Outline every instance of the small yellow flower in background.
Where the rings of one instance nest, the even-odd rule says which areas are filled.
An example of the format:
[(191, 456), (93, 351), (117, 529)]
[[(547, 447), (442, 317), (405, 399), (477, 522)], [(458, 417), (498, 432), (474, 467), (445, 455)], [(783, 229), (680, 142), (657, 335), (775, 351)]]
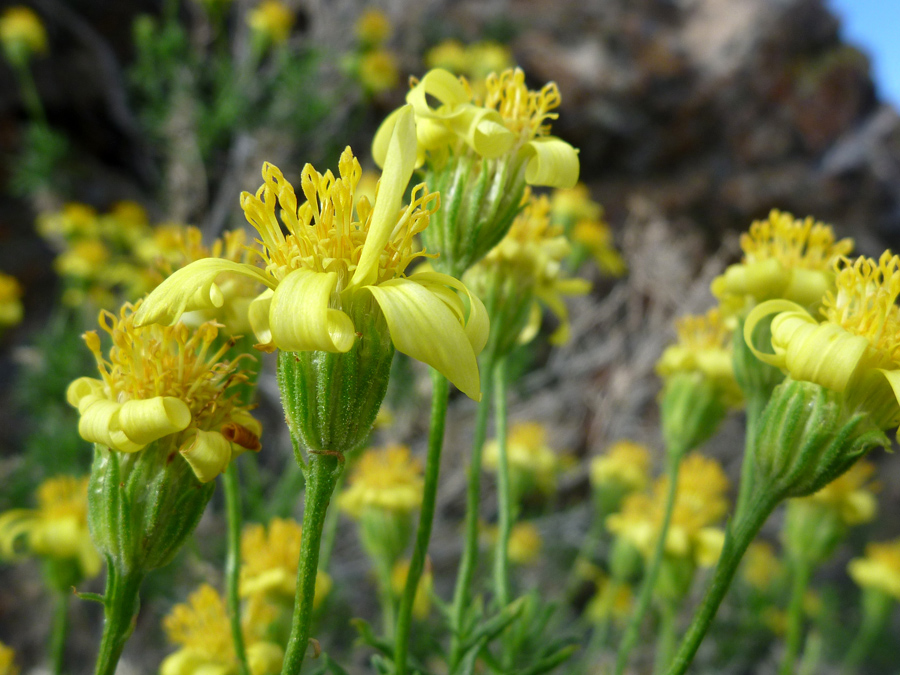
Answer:
[(538, 528), (530, 522), (518, 522), (511, 528), (508, 546), (508, 556), (511, 563), (521, 565), (530, 565), (537, 561), (541, 552), (543, 541)]
[(23, 6), (15, 6), (5, 10), (0, 18), (0, 44), (9, 60), (18, 65), (26, 63), (32, 55), (46, 53), (48, 45), (47, 35), (43, 24), (39, 16), (30, 8)]
[(93, 207), (79, 202), (69, 202), (59, 211), (40, 213), (36, 221), (36, 228), (39, 234), (46, 239), (63, 239), (68, 240), (82, 238), (97, 238), (100, 232), (99, 215)]
[(741, 576), (750, 586), (761, 592), (769, 591), (773, 584), (784, 572), (784, 566), (777, 556), (774, 547), (769, 542), (761, 541), (754, 541), (749, 546), (741, 562)]
[(23, 307), (21, 302), (22, 290), (21, 286), (15, 277), (0, 272), (0, 328), (15, 326), (21, 322), (23, 315)]
[(103, 272), (112, 255), (108, 247), (98, 239), (83, 239), (75, 242), (71, 248), (58, 256), (54, 261), (53, 265), (55, 270), (60, 276), (88, 280), (98, 278)]
[(485, 80), (489, 74), (503, 71), (515, 65), (510, 49), (506, 46), (492, 41), (485, 41), (464, 45), (460, 41), (453, 39), (446, 39), (428, 51), (425, 57), (426, 66), (431, 69), (442, 69), (468, 78), (472, 89), (480, 98), (486, 93)]
[[(293, 188), (274, 165), (263, 165), (264, 183), (255, 196), (244, 192), (240, 201), (248, 219), (261, 236), (265, 269), (220, 259), (201, 259), (174, 273), (148, 296), (137, 316), (137, 324), (174, 323), (183, 312), (218, 307), (225, 301), (216, 279), (225, 271), (252, 277), (269, 288), (250, 305), (250, 323), (265, 350), (348, 352), (359, 337), (353, 323), (380, 311), (395, 348), (434, 367), (471, 398), (480, 399), (480, 383), (476, 358), (487, 341), (488, 319), (482, 303), (459, 281), (445, 274), (421, 272), (405, 276), (409, 262), (425, 254), (415, 246), (414, 236), (427, 227), (430, 214), (438, 208), (439, 198), (422, 184), (413, 189), (411, 205), (401, 209), (402, 198), (414, 170), (416, 145), (412, 111), (408, 107), (401, 110), (374, 203), (356, 197), (355, 191), (363, 172), (349, 147), (341, 155), (339, 179), (329, 171), (322, 175), (307, 163), (301, 175), (301, 188), (307, 201), (299, 205)], [(288, 231), (285, 235), (276, 212), (276, 202)]]
[(382, 45), (390, 39), (393, 28), (390, 20), (384, 12), (378, 9), (373, 8), (369, 8), (362, 13), (356, 23), (355, 28), (355, 33), (357, 38), (364, 47), (376, 47)]
[(101, 237), (127, 249), (134, 247), (142, 238), (146, 237), (150, 230), (150, 224), (148, 214), (142, 205), (136, 202), (128, 200), (123, 200), (113, 204), (108, 213), (99, 218), (98, 226)]
[(171, 327), (156, 325), (138, 327), (134, 325), (135, 312), (136, 307), (126, 303), (118, 316), (104, 310), (100, 315), (100, 326), (113, 339), (108, 361), (104, 356), (99, 335), (94, 331), (86, 333), (83, 338), (96, 359), (101, 379), (81, 377), (68, 387), (67, 400), (80, 411), (79, 434), (86, 440), (125, 453), (138, 452), (152, 443), (166, 439), (168, 447), (181, 453), (201, 482), (208, 482), (224, 471), (230, 461), (246, 450), (259, 451), (260, 425), (249, 415), (248, 410), (229, 389), (248, 379), (237, 362), (219, 361), (231, 345), (227, 342), (217, 350), (211, 349), (218, 336), (216, 323), (206, 323), (193, 330), (181, 323)]
[[(665, 545), (665, 554), (680, 558), (692, 558), (698, 565), (715, 564), (723, 542), (723, 532), (713, 526), (725, 516), (730, 506), (725, 495), (729, 486), (728, 479), (718, 463), (697, 453), (690, 453), (679, 466), (677, 492), (672, 518)], [(662, 476), (654, 485), (651, 493), (634, 493), (626, 498), (620, 512), (609, 516), (605, 522), (609, 530), (630, 542), (645, 556), (650, 556), (657, 539), (663, 519), (668, 480)]]
[(247, 16), (247, 24), (258, 37), (265, 42), (278, 45), (287, 41), (296, 18), (294, 12), (286, 5), (278, 0), (262, 0), (257, 7), (251, 10)]
[(421, 506), (423, 495), (423, 466), (419, 459), (412, 456), (409, 447), (401, 445), (391, 445), (381, 449), (370, 448), (359, 458), (353, 467), (348, 482), (348, 486), (337, 499), (338, 507), (358, 520), (369, 508), (404, 513), (412, 512)]
[(667, 380), (679, 373), (698, 372), (715, 385), (725, 406), (738, 407), (743, 399), (743, 394), (735, 378), (732, 357), (732, 332), (726, 325), (721, 312), (718, 308), (712, 308), (704, 315), (691, 315), (682, 317), (676, 320), (675, 327), (678, 339), (677, 343), (666, 348), (656, 365), (656, 371), (662, 378)]
[[(302, 528), (295, 520), (274, 518), (265, 526), (261, 524), (251, 524), (244, 527), (241, 539), (241, 558), (240, 593), (243, 598), (261, 595), (279, 599), (288, 604), (292, 603), (295, 597)], [(332, 582), (328, 574), (322, 571), (317, 574), (313, 607), (318, 608), (331, 590)]]
[(848, 565), (848, 571), (852, 579), (861, 587), (865, 589), (875, 589), (900, 601), (900, 539), (889, 542), (867, 544), (865, 557), (852, 559)]
[(844, 525), (851, 526), (863, 524), (874, 520), (877, 513), (877, 500), (874, 491), (879, 486), (870, 481), (875, 471), (875, 465), (865, 460), (860, 460), (852, 466), (846, 472), (817, 492), (807, 497), (799, 498), (805, 502), (821, 506), (829, 509), (836, 513)]
[(578, 221), (601, 221), (604, 213), (600, 204), (592, 200), (590, 191), (587, 185), (580, 182), (570, 188), (560, 188), (553, 191), (551, 197), (551, 214), (554, 221), (563, 225), (567, 231), (574, 227)]
[[(552, 225), (549, 218), (550, 204), (546, 196), (534, 198), (527, 189), (524, 205), (504, 238), (479, 262), (468, 271), (463, 280), (484, 299), (488, 297), (492, 285), (501, 281), (501, 288), (508, 287), (520, 302), (525, 302), (532, 296), (526, 324), (515, 338), (520, 345), (529, 342), (538, 334), (541, 323), (541, 304), (545, 305), (558, 317), (560, 324), (549, 340), (554, 344), (564, 344), (569, 338), (570, 327), (565, 297), (583, 295), (590, 291), (591, 285), (587, 280), (568, 277), (560, 262), (571, 252), (571, 247), (560, 226)], [(504, 321), (505, 317), (494, 316), (498, 331), (517, 326), (515, 321)], [(498, 304), (514, 305), (516, 299), (502, 297)]]
[(425, 64), (430, 69), (442, 69), (450, 72), (456, 75), (467, 75), (468, 60), (466, 46), (458, 40), (454, 39), (448, 39), (441, 42), (427, 52), (425, 56)]
[(833, 288), (835, 261), (853, 251), (853, 240), (848, 238), (837, 240), (831, 227), (809, 218), (802, 220), (796, 219), (789, 213), (772, 210), (767, 220), (754, 222), (741, 239), (744, 257), (741, 263), (729, 267), (712, 285), (712, 292), (728, 310), (740, 311), (746, 306), (773, 299), (784, 299), (813, 310), (819, 306), (826, 293)]
[(15, 655), (15, 651), (0, 641), (0, 675), (19, 675), (20, 671), (19, 667), (14, 663)]
[[(811, 382), (844, 395), (848, 410), (867, 411), (875, 425), (881, 429), (896, 427), (900, 419), (900, 307), (895, 303), (900, 293), (900, 258), (886, 250), (878, 261), (863, 256), (854, 261), (844, 260), (836, 263), (835, 289), (826, 294), (822, 304), (824, 319), (821, 323), (800, 305), (784, 300), (772, 300), (759, 305), (748, 315), (744, 330), (745, 340), (759, 359), (784, 370), (795, 380)], [(771, 325), (773, 353), (763, 353), (752, 346), (751, 338), (756, 325), (768, 315), (774, 315)]]
[[(555, 187), (572, 187), (577, 181), (579, 168), (578, 153), (568, 143), (550, 135), (548, 121), (557, 118), (555, 110), (560, 104), (559, 90), (555, 83), (549, 83), (537, 92), (526, 89), (524, 72), (520, 69), (511, 69), (487, 77), (484, 104), (477, 102), (467, 81), (441, 69), (433, 69), (415, 84), (405, 98), (415, 111), (419, 164), (428, 152), (439, 161), (448, 154), (462, 155), (468, 148), (479, 159), (495, 160), (505, 156), (512, 159), (511, 174), (516, 175), (522, 170), (527, 184)], [(399, 111), (395, 111), (381, 125), (373, 142), (373, 156), (377, 164), (383, 165), (387, 155), (388, 145)]]
[[(187, 603), (175, 605), (162, 622), (169, 641), (179, 646), (179, 650), (165, 658), (160, 668), (161, 675), (230, 675), (240, 672), (240, 667), (232, 641), (229, 616), (223, 598), (214, 588), (205, 583), (189, 596)], [(281, 671), (284, 653), (282, 647), (265, 639), (266, 628), (277, 618), (274, 609), (261, 602), (250, 602), (242, 616), (242, 625), (248, 664), (252, 675), (274, 675)]]
[[(414, 599), (412, 612), (414, 617), (420, 620), (426, 619), (430, 613), (434, 579), (430, 559), (426, 558), (425, 568), (420, 578)], [(403, 594), (408, 576), (410, 564), (409, 560), (399, 560), (393, 567), (391, 575), (391, 585), (394, 595), (399, 598)]]
[[(602, 574), (596, 581), (597, 591), (585, 608), (585, 615), (588, 620), (594, 623), (601, 623), (606, 621), (611, 617), (617, 625), (625, 625), (633, 610), (633, 592), (629, 585), (620, 583), (613, 587), (609, 578)], [(614, 594), (610, 597), (606, 595), (611, 592)]]
[[(544, 426), (536, 422), (519, 422), (510, 426), (507, 442), (507, 456), (514, 493), (520, 495), (528, 492), (530, 488), (535, 487), (548, 494), (555, 490), (560, 458), (548, 444), (548, 432)], [(494, 471), (498, 470), (498, 444), (495, 439), (484, 445), (483, 464), (486, 469)]]
[(396, 56), (388, 49), (379, 48), (366, 52), (360, 56), (358, 68), (359, 81), (368, 92), (378, 94), (396, 88), (400, 81), (399, 67)]
[(101, 569), (101, 558), (91, 541), (87, 519), (87, 500), (88, 478), (77, 478), (70, 476), (58, 476), (46, 480), (37, 489), (38, 509), (16, 509), (0, 514), (0, 557), (9, 559), (25, 555), (33, 555), (63, 560), (70, 559), (78, 564), (83, 577), (94, 577)]
[(593, 258), (599, 270), (604, 273), (614, 277), (620, 277), (624, 275), (627, 269), (626, 263), (614, 245), (611, 231), (607, 223), (603, 221), (580, 220), (576, 223), (571, 233), (571, 240), (579, 245), (584, 246)]
[(628, 493), (642, 491), (646, 488), (649, 482), (649, 474), (651, 466), (651, 452), (646, 446), (629, 440), (619, 440), (612, 445), (605, 454), (595, 456), (590, 462), (590, 480), (593, 487), (600, 490), (609, 489), (616, 489)]

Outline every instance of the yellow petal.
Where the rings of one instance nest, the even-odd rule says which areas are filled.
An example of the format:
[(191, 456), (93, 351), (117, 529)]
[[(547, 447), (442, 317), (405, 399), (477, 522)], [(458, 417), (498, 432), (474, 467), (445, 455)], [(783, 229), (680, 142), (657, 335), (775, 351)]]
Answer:
[(82, 411), (82, 406), (87, 403), (86, 398), (100, 396), (103, 388), (103, 381), (94, 378), (82, 377), (72, 382), (67, 389), (66, 396), (68, 403)]
[(556, 137), (541, 137), (530, 141), (525, 147), (525, 151), (531, 155), (526, 166), (526, 182), (532, 185), (560, 188), (572, 188), (577, 184), (580, 168), (578, 153), (571, 145)]
[(277, 644), (270, 642), (260, 641), (248, 646), (246, 653), (247, 658), (247, 662), (251, 675), (276, 675), (281, 672), (284, 655), (283, 649)]
[[(165, 658), (160, 667), (160, 675), (197, 675), (202, 669), (205, 673), (209, 668), (216, 668), (215, 664), (211, 663), (208, 658), (201, 655), (194, 650), (185, 648), (179, 650)], [(224, 671), (226, 669), (222, 666), (218, 666)]]
[(474, 150), (483, 157), (491, 159), (501, 156), (510, 150), (515, 142), (516, 136), (503, 125), (503, 119), (496, 110), (468, 104), (461, 106), (457, 113), (447, 120), (446, 124)]
[(725, 540), (725, 535), (724, 531), (718, 528), (707, 527), (709, 528), (703, 528), (697, 533), (696, 550), (697, 565), (708, 568), (714, 566), (718, 561), (721, 555)]
[(224, 302), (224, 298), (214, 280), (223, 272), (231, 272), (251, 277), (270, 287), (275, 287), (275, 281), (262, 270), (252, 265), (239, 263), (217, 258), (204, 258), (190, 264), (174, 273), (153, 290), (143, 302), (135, 315), (135, 327), (155, 323), (170, 325), (175, 323), (184, 312), (221, 307)]
[[(417, 117), (426, 117), (442, 116), (439, 111), (440, 107), (446, 106), (451, 109), (469, 101), (469, 95), (466, 89), (457, 77), (445, 69), (432, 69), (407, 93), (406, 100), (413, 108)], [(435, 98), (441, 105), (437, 108), (432, 108), (428, 101), (429, 96)]]
[(226, 469), (232, 457), (231, 444), (222, 434), (212, 431), (194, 430), (191, 439), (180, 448), (179, 452), (190, 465), (199, 481), (205, 483), (212, 480)]
[(168, 397), (159, 396), (149, 399), (128, 401), (121, 406), (118, 417), (119, 424), (129, 439), (141, 445), (146, 445), (165, 436), (184, 430), (190, 424), (192, 417), (190, 410), (183, 401), (175, 397)]
[(525, 326), (517, 338), (517, 343), (521, 345), (525, 345), (535, 338), (540, 328), (542, 320), (542, 311), (538, 301), (533, 301), (530, 308), (528, 320)]
[(122, 405), (116, 402), (98, 398), (81, 412), (78, 429), (80, 436), (85, 440), (103, 445), (112, 449), (124, 452), (135, 452), (145, 447), (129, 439), (119, 425), (118, 415)]
[(360, 256), (359, 262), (348, 285), (348, 289), (358, 288), (375, 282), (379, 260), (398, 220), (402, 199), (416, 165), (417, 147), (414, 113), (410, 106), (405, 106), (399, 109), (388, 146), (382, 174), (371, 218), (371, 223)]
[(427, 272), (423, 271), (410, 276), (409, 280), (426, 285), (431, 289), (449, 287), (465, 294), (468, 302), (468, 314), (464, 322), (464, 328), (468, 339), (476, 356), (483, 350), (489, 337), (490, 327), (488, 314), (481, 300), (466, 287), (464, 283), (455, 278), (445, 274), (434, 272)]
[(744, 340), (756, 357), (767, 364), (780, 368), (785, 368), (785, 353), (776, 349), (775, 353), (762, 352), (755, 347), (753, 336), (756, 326), (765, 318), (771, 315), (787, 312), (795, 314), (799, 319), (806, 315), (808, 323), (816, 324), (816, 322), (803, 307), (786, 300), (769, 300), (758, 305), (747, 315), (744, 325)]
[(347, 352), (352, 346), (356, 337), (354, 326), (349, 317), (341, 311), (328, 307), (338, 278), (335, 272), (322, 273), (303, 269), (293, 272), (283, 279), (271, 297), (268, 320), (273, 344), (283, 351), (312, 351), (317, 350), (335, 353)]
[(844, 392), (856, 372), (869, 346), (868, 340), (864, 337), (852, 334), (836, 324), (826, 323), (815, 325), (804, 323), (794, 330), (792, 324), (797, 322), (797, 317), (787, 316), (783, 321), (779, 315), (772, 323), (772, 337), (773, 345), (781, 341), (782, 333), (789, 333), (790, 337), (785, 347), (785, 367), (794, 379), (812, 382), (837, 392)]
[(394, 345), (398, 350), (432, 366), (467, 395), (476, 400), (481, 400), (480, 383), (476, 354), (465, 330), (451, 309), (425, 286), (411, 279), (393, 279), (380, 285), (365, 287), (370, 291), (384, 313)]
[(272, 289), (267, 289), (251, 302), (248, 311), (248, 318), (252, 329), (259, 342), (264, 345), (268, 345), (272, 343), (272, 337), (271, 328), (269, 324), (269, 315), (272, 299), (274, 292)]

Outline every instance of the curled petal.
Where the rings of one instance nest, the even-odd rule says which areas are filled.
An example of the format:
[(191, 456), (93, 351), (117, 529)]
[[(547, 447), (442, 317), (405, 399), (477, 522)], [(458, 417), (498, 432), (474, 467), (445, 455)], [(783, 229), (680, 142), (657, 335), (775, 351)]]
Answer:
[(104, 399), (96, 399), (81, 412), (78, 429), (80, 436), (87, 441), (101, 444), (115, 450), (128, 453), (142, 449), (144, 445), (136, 443), (129, 438), (120, 427), (118, 417), (122, 404)]
[(431, 289), (450, 287), (456, 291), (465, 294), (468, 304), (468, 315), (464, 320), (464, 328), (468, 339), (476, 356), (480, 354), (487, 342), (490, 330), (488, 314), (481, 300), (466, 287), (464, 283), (455, 278), (445, 274), (434, 272), (420, 272), (410, 276), (409, 280), (426, 285)]
[(532, 185), (545, 186), (557, 188), (572, 188), (577, 184), (580, 167), (577, 151), (571, 145), (556, 137), (541, 137), (530, 141), (523, 150), (530, 155), (526, 168), (526, 182)]
[(830, 323), (812, 325), (792, 316), (779, 317), (772, 321), (772, 335), (773, 345), (784, 342), (786, 369), (794, 379), (812, 382), (837, 392), (844, 392), (870, 346), (866, 337), (851, 334), (840, 326)]
[(515, 142), (516, 136), (506, 128), (499, 113), (495, 110), (469, 104), (462, 105), (458, 112), (447, 120), (447, 125), (474, 150), (483, 157), (490, 159), (498, 157), (508, 152)]
[[(367, 287), (384, 313), (393, 343), (398, 350), (426, 363), (437, 370), (468, 396), (480, 401), (480, 382), (476, 355), (469, 335), (453, 311), (425, 285), (414, 280), (419, 274), (407, 279), (395, 279), (376, 286)], [(479, 342), (484, 342), (480, 336), (475, 336)]]
[(212, 480), (226, 469), (232, 458), (231, 443), (220, 433), (213, 431), (194, 430), (189, 440), (178, 450), (190, 465), (201, 484)]
[(67, 402), (81, 412), (98, 397), (102, 397), (103, 381), (94, 378), (82, 377), (72, 382), (67, 389), (66, 396)]
[[(816, 324), (816, 322), (803, 307), (786, 300), (770, 300), (757, 305), (747, 316), (744, 325), (744, 339), (748, 346), (757, 358), (770, 365), (780, 368), (785, 368), (785, 359), (784, 352), (773, 345), (774, 353), (762, 352), (755, 347), (753, 336), (756, 326), (766, 317), (786, 312), (794, 314), (800, 319), (809, 323)], [(712, 291), (716, 293), (715, 283)], [(725, 275), (727, 279), (728, 270)]]
[(268, 320), (273, 344), (284, 351), (325, 351), (335, 353), (347, 352), (352, 346), (356, 337), (354, 326), (349, 317), (341, 311), (328, 307), (337, 283), (337, 274), (333, 272), (323, 273), (300, 269), (293, 272), (281, 281), (271, 298)]
[(190, 410), (186, 404), (178, 398), (169, 396), (159, 396), (149, 399), (127, 401), (122, 405), (118, 415), (119, 424), (129, 439), (140, 445), (146, 445), (165, 436), (182, 431), (190, 424), (192, 417)]
[(732, 265), (727, 268), (724, 273), (713, 281), (712, 288), (713, 294), (720, 299), (727, 294), (744, 295), (750, 295), (759, 300), (780, 298), (791, 280), (791, 274), (776, 258), (768, 258), (763, 260)]
[[(406, 100), (413, 108), (417, 117), (425, 118), (432, 117), (449, 117), (452, 113), (442, 114), (441, 108), (446, 106), (452, 109), (469, 101), (470, 97), (466, 89), (457, 77), (448, 71), (440, 68), (431, 70), (407, 93)], [(441, 103), (438, 108), (432, 108), (428, 101), (429, 96)]]
[(252, 265), (216, 258), (202, 258), (175, 272), (148, 295), (136, 313), (134, 321), (136, 326), (158, 323), (169, 325), (174, 324), (183, 313), (197, 310), (214, 309), (222, 306), (224, 302), (224, 295), (215, 283), (216, 278), (224, 272), (231, 272), (251, 277), (270, 287), (274, 287), (275, 283), (264, 271)]
[(269, 324), (269, 314), (274, 293), (273, 289), (267, 289), (251, 302), (248, 311), (248, 317), (252, 330), (262, 345), (271, 345), (272, 341), (272, 335), (271, 328)]

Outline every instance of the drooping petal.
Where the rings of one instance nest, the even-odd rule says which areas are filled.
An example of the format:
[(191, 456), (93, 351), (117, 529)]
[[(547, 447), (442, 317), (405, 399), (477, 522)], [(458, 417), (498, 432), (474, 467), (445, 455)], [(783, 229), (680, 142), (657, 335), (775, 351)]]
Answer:
[(182, 400), (171, 396), (158, 396), (150, 399), (136, 399), (122, 404), (118, 417), (119, 424), (127, 437), (139, 445), (146, 445), (163, 437), (186, 429), (191, 422), (192, 416), (189, 408)]
[(490, 159), (498, 157), (509, 151), (515, 142), (516, 136), (503, 123), (503, 119), (496, 110), (468, 104), (461, 106), (457, 114), (447, 121), (447, 126), (451, 129), (481, 156)]
[(145, 446), (129, 439), (119, 425), (118, 415), (122, 404), (104, 399), (97, 399), (92, 404), (81, 411), (78, 428), (79, 434), (84, 440), (103, 445), (112, 449), (127, 453), (136, 452)]
[(251, 302), (248, 311), (248, 318), (252, 329), (259, 342), (263, 345), (269, 346), (272, 342), (272, 337), (271, 328), (269, 324), (269, 314), (274, 293), (273, 289), (267, 289)]
[(384, 313), (393, 343), (398, 350), (433, 367), (471, 398), (481, 400), (480, 383), (476, 354), (465, 329), (451, 309), (425, 286), (411, 279), (395, 279), (376, 286), (365, 287), (370, 291)]
[(388, 147), (383, 170), (371, 218), (371, 223), (360, 256), (358, 264), (348, 285), (350, 289), (369, 285), (376, 281), (378, 263), (398, 219), (403, 196), (416, 165), (417, 147), (414, 113), (411, 106), (405, 106), (399, 109)]
[(530, 156), (526, 168), (526, 182), (532, 185), (560, 188), (572, 188), (577, 184), (580, 168), (578, 153), (571, 145), (556, 137), (540, 137), (529, 142), (524, 149)]
[(324, 273), (301, 269), (293, 272), (283, 279), (272, 296), (269, 308), (268, 323), (273, 344), (283, 351), (325, 351), (335, 353), (347, 352), (352, 346), (356, 338), (355, 330), (351, 319), (344, 312), (328, 307), (338, 279), (337, 274), (333, 272)]
[[(790, 334), (790, 339), (785, 346), (785, 364), (788, 371), (795, 380), (810, 381), (837, 392), (844, 392), (856, 373), (869, 346), (869, 342), (865, 337), (851, 334), (840, 326), (828, 322), (817, 325), (803, 324)], [(781, 333), (792, 330), (788, 322), (778, 322), (779, 316), (773, 322), (772, 338), (774, 343), (781, 337)]]
[(467, 299), (469, 311), (464, 323), (464, 328), (468, 339), (476, 356), (480, 354), (487, 342), (489, 335), (490, 327), (488, 314), (481, 300), (466, 287), (464, 283), (457, 279), (448, 275), (440, 273), (423, 271), (410, 276), (409, 280), (435, 287), (450, 287), (459, 292), (464, 293)]
[(189, 440), (178, 450), (190, 465), (196, 476), (201, 483), (207, 483), (223, 472), (227, 467), (232, 458), (232, 452), (231, 443), (221, 434), (215, 431), (205, 431), (196, 429)]
[(231, 272), (251, 277), (272, 288), (276, 285), (274, 280), (262, 270), (252, 265), (216, 258), (202, 258), (175, 272), (150, 293), (135, 314), (134, 325), (139, 326), (155, 323), (170, 325), (175, 323), (183, 313), (198, 310), (219, 308), (224, 302), (224, 295), (215, 283), (216, 278), (223, 272)]
[(81, 412), (98, 397), (102, 397), (103, 382), (95, 378), (82, 377), (73, 381), (69, 386), (66, 393), (67, 402)]
[(775, 367), (785, 368), (785, 353), (776, 348), (774, 353), (763, 352), (756, 348), (753, 336), (757, 325), (766, 317), (785, 312), (795, 313), (798, 317), (807, 316), (807, 322), (816, 323), (814, 319), (809, 315), (804, 308), (790, 301), (784, 300), (769, 300), (759, 304), (747, 315), (744, 325), (744, 339), (748, 346), (757, 358), (766, 363)]
[[(427, 118), (432, 117), (448, 118), (452, 115), (455, 107), (468, 102), (470, 97), (466, 89), (457, 77), (445, 69), (431, 69), (407, 94), (406, 100), (413, 108), (417, 117)], [(429, 96), (441, 103), (438, 108), (433, 108), (428, 101)], [(443, 114), (439, 109), (445, 106), (450, 109)]]

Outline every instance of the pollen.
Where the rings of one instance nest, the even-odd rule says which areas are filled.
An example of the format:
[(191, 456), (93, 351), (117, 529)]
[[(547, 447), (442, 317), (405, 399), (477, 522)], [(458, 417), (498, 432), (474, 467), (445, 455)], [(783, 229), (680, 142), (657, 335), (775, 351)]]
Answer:
[(550, 126), (547, 122), (557, 118), (558, 114), (552, 111), (560, 106), (561, 98), (558, 86), (553, 82), (547, 84), (538, 91), (529, 90), (525, 82), (525, 73), (519, 68), (505, 70), (501, 74), (491, 73), (485, 80), (486, 95), (484, 107), (496, 109), (503, 119), (506, 127), (525, 141), (550, 134)]
[(796, 219), (789, 213), (773, 209), (766, 220), (755, 221), (751, 226), (749, 232), (742, 235), (741, 246), (745, 254), (745, 262), (750, 263), (776, 258), (785, 268), (796, 268), (816, 270), (828, 270), (836, 258), (849, 254), (853, 249), (853, 241), (848, 238), (837, 240), (831, 227), (808, 217), (803, 220)]

